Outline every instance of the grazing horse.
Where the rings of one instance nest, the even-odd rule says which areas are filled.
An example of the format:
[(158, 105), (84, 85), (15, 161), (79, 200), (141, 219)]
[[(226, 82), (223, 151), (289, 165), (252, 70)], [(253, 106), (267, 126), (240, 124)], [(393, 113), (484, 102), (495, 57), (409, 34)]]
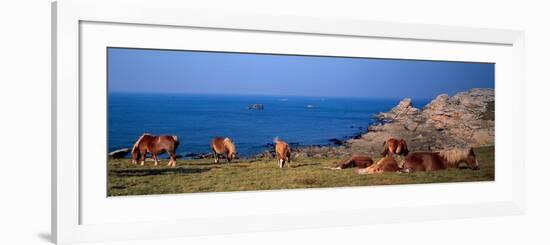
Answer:
[(155, 136), (147, 133), (143, 133), (133, 146), (132, 151), (132, 163), (137, 164), (138, 159), (140, 159), (141, 165), (144, 165), (145, 157), (147, 153), (151, 153), (153, 158), (155, 162), (155, 166), (159, 165), (158, 164), (158, 154), (161, 154), (165, 152), (169, 153), (170, 159), (167, 165), (175, 167), (176, 163), (176, 150), (179, 144), (178, 136), (165, 135)]
[(374, 160), (370, 157), (365, 155), (354, 155), (341, 161), (333, 168), (331, 169), (342, 169), (354, 167), (361, 168), (366, 168), (372, 165)]
[(276, 137), (272, 140), (275, 145), (275, 150), (278, 161), (279, 168), (283, 169), (285, 162), (286, 162), (290, 163), (290, 159), (291, 153), (290, 148), (288, 143), (281, 140), (277, 137)]
[(225, 154), (228, 161), (228, 164), (232, 159), (236, 159), (237, 157), (236, 147), (231, 139), (227, 137), (225, 138), (217, 137), (212, 140), (211, 145), (211, 150), (212, 150), (215, 161), (215, 163), (219, 163), (219, 155), (224, 154)]
[(479, 170), (479, 164), (476, 158), (473, 148), (467, 149), (455, 149), (437, 152), (414, 152), (409, 154), (403, 161), (403, 172), (428, 171), (433, 171), (451, 168), (458, 168), (460, 163), (466, 163), (470, 169)]
[(396, 155), (401, 155), (405, 156), (409, 153), (406, 141), (404, 139), (398, 140), (394, 138), (390, 138), (383, 143), (384, 151), (380, 154), (385, 157), (389, 154)]
[(377, 163), (370, 166), (366, 168), (358, 169), (356, 169), (356, 173), (361, 175), (366, 174), (372, 174), (388, 172), (396, 172), (402, 169), (398, 166), (398, 164), (396, 160), (395, 160), (393, 156), (390, 155), (379, 160)]

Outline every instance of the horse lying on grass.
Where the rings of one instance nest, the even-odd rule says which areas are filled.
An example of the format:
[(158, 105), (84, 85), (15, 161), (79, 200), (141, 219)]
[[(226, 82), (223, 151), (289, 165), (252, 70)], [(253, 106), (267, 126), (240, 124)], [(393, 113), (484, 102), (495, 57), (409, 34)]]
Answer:
[(373, 164), (373, 160), (370, 156), (362, 155), (354, 155), (341, 161), (334, 167), (330, 169), (337, 169), (354, 168), (352, 167), (361, 168), (366, 168), (372, 165)]
[(479, 164), (476, 158), (473, 148), (467, 149), (455, 149), (437, 152), (415, 152), (411, 153), (404, 159), (401, 168), (392, 155), (383, 158), (376, 163), (366, 168), (355, 169), (357, 174), (369, 174), (389, 172), (403, 172), (408, 173), (418, 171), (434, 171), (452, 168), (459, 168), (460, 163), (466, 163), (469, 168), (475, 170), (479, 170)]
[(275, 145), (275, 150), (278, 161), (279, 168), (283, 169), (285, 162), (286, 162), (290, 163), (290, 159), (291, 153), (290, 149), (289, 144), (281, 140), (277, 137), (276, 136), (273, 140), (273, 141)]
[(365, 174), (371, 174), (389, 172), (396, 172), (402, 169), (398, 167), (398, 164), (396, 160), (395, 160), (393, 156), (390, 155), (379, 160), (377, 163), (370, 166), (366, 168), (356, 169), (355, 172), (360, 175)]
[(461, 163), (466, 163), (470, 169), (479, 170), (479, 165), (473, 147), (468, 149), (455, 149), (437, 152), (415, 152), (411, 153), (403, 160), (402, 172), (430, 171), (434, 171), (450, 168), (458, 168)]
[(136, 165), (139, 158), (142, 166), (144, 165), (145, 157), (147, 153), (151, 153), (154, 160), (156, 167), (158, 164), (158, 154), (161, 154), (165, 152), (169, 153), (170, 159), (167, 166), (175, 167), (176, 163), (176, 150), (179, 144), (178, 136), (165, 135), (155, 136), (147, 133), (143, 133), (133, 146), (132, 151), (132, 163)]
[(223, 138), (219, 137), (217, 137), (212, 140), (211, 144), (211, 148), (214, 157), (215, 163), (219, 163), (219, 156), (225, 154), (229, 164), (233, 158), (234, 159), (238, 158), (235, 145), (231, 139), (227, 137)]

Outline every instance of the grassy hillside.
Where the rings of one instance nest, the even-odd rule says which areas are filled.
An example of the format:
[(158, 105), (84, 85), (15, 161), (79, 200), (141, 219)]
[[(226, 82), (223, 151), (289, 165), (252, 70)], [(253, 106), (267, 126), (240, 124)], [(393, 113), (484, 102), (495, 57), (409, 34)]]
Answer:
[(494, 146), (478, 148), (475, 150), (481, 169), (476, 171), (467, 169), (454, 169), (432, 172), (421, 172), (408, 174), (400, 173), (389, 173), (369, 175), (358, 175), (354, 173), (353, 169), (331, 170), (324, 167), (332, 167), (334, 162), (341, 159), (323, 158), (312, 158), (296, 160), (282, 170), (278, 168), (276, 160), (272, 159), (239, 159), (227, 165), (224, 161), (220, 164), (214, 164), (212, 159), (188, 160), (179, 159), (177, 167), (173, 168), (166, 167), (167, 160), (163, 160), (160, 165), (155, 167), (152, 162), (146, 162), (145, 166), (132, 165), (130, 159), (111, 159), (108, 163), (108, 196), (137, 195), (179, 193), (210, 192), (260, 190), (356, 186), (425, 183), (456, 182), (473, 181), (494, 181)]

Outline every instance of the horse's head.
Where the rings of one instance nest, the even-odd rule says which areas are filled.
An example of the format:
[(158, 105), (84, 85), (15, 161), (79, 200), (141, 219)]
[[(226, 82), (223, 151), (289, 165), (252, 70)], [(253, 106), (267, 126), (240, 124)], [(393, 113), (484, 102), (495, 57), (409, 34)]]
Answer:
[(143, 133), (134, 144), (132, 148), (131, 155), (132, 153), (132, 162), (133, 164), (137, 164), (138, 159), (141, 157), (140, 152), (139, 146), (142, 141), (143, 140), (145, 136), (149, 136), (152, 134), (147, 133)]
[(228, 161), (231, 162), (231, 160), (235, 159), (239, 159), (238, 157), (238, 153), (236, 152), (230, 152), (228, 155)]
[(238, 154), (236, 150), (235, 144), (233, 142), (230, 138), (226, 137), (224, 140), (224, 145), (228, 152), (227, 153), (227, 157), (229, 163), (232, 159), (238, 159)]
[(464, 160), (467, 164), (469, 168), (476, 170), (479, 170), (479, 164), (476, 158), (475, 152), (474, 152), (473, 148), (470, 148), (467, 155), (466, 159)]
[(398, 144), (398, 146), (396, 150), (396, 153), (399, 155), (407, 156), (409, 152), (406, 142), (404, 139), (401, 139)]
[(131, 155), (132, 153), (132, 162), (133, 164), (137, 164), (137, 162), (140, 157), (140, 152), (138, 147), (134, 147), (132, 150)]

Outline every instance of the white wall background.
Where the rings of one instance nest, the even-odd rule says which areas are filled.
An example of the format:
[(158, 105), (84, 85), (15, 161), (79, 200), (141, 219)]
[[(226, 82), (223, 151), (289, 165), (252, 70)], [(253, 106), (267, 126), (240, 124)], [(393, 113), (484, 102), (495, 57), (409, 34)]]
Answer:
[[(550, 240), (548, 233), (550, 213), (550, 165), (544, 140), (549, 137), (548, 121), (549, 71), (550, 20), (547, 1), (461, 0), (457, 1), (427, 0), (377, 0), (373, 1), (359, 0), (306, 1), (290, 0), (241, 0), (223, 1), (189, 1), (189, 8), (246, 11), (265, 13), (422, 23), (484, 27), (523, 29), (527, 31), (527, 143), (527, 215), (520, 216), (369, 226), (240, 234), (220, 236), (162, 240), (167, 244), (218, 244), (222, 243), (257, 244), (291, 244), (300, 243), (311, 244), (382, 243), (421, 244), (522, 243), (547, 244)], [(50, 0), (19, 0), (15, 1), (3, 1), (0, 7), (0, 124), (3, 132), (0, 138), (1, 153), (0, 162), (0, 244), (45, 244), (49, 243), (50, 218)], [(116, 243), (117, 244), (159, 244), (159, 241)]]

